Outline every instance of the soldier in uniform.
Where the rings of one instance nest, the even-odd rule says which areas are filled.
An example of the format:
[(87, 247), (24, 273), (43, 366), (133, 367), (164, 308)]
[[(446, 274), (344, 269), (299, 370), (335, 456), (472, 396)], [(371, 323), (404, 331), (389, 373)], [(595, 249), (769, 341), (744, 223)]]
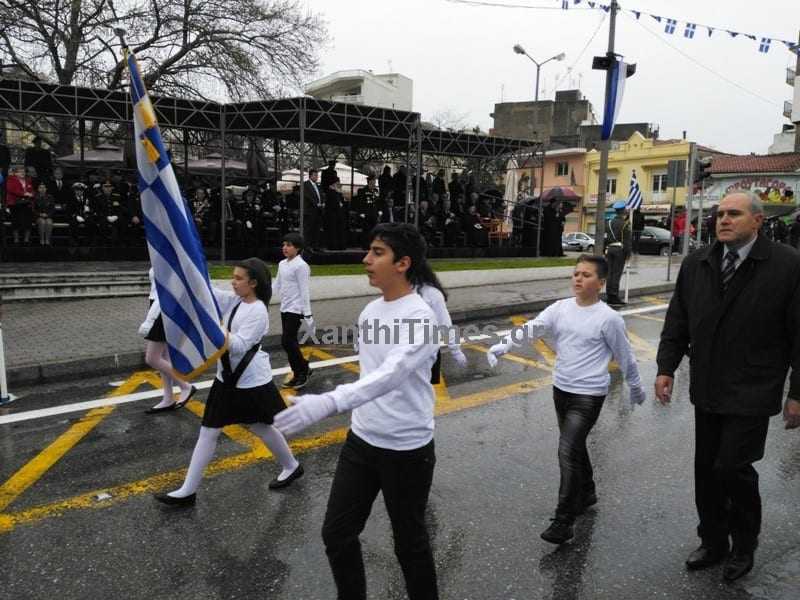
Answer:
[(611, 206), (617, 213), (606, 225), (606, 256), (609, 267), (609, 272), (606, 287), (606, 302), (613, 306), (621, 306), (625, 304), (619, 296), (619, 286), (625, 263), (630, 256), (632, 244), (631, 235), (631, 227), (625, 213), (625, 202), (617, 201)]
[(357, 194), (354, 203), (354, 210), (357, 216), (357, 223), (361, 230), (361, 239), (362, 247), (366, 250), (368, 247), (370, 239), (369, 234), (377, 223), (378, 218), (377, 214), (378, 210), (379, 193), (375, 183), (375, 176), (370, 174), (367, 178), (367, 187), (362, 187)]
[(89, 245), (96, 236), (96, 223), (95, 216), (92, 209), (92, 205), (86, 192), (87, 186), (82, 182), (76, 182), (71, 185), (72, 191), (72, 197), (67, 209), (69, 222), (70, 243), (74, 246), (78, 246), (82, 237)]
[(121, 238), (122, 229), (125, 225), (125, 211), (120, 194), (114, 189), (114, 185), (110, 179), (106, 179), (101, 186), (99, 191), (95, 196), (92, 208), (98, 220), (99, 233), (101, 233), (103, 238), (103, 243), (107, 242), (114, 247), (118, 244)]

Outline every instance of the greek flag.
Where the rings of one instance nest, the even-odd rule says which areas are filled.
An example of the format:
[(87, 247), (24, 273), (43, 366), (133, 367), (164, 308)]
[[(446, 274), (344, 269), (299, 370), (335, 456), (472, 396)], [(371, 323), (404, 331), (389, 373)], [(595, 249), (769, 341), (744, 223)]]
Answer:
[(190, 379), (198, 375), (219, 358), (227, 348), (226, 334), (221, 324), (220, 311), (212, 292), (205, 258), (193, 220), (180, 192), (167, 150), (160, 134), (153, 107), (144, 86), (135, 56), (126, 50), (126, 58), (130, 73), (130, 89), (133, 106), (138, 182), (146, 235), (169, 353), (175, 375), (183, 379)]
[(631, 176), (629, 195), (626, 204), (626, 209), (631, 210), (638, 210), (642, 203), (642, 194), (637, 179), (636, 174), (634, 169)]
[(624, 61), (616, 60), (611, 68), (611, 83), (608, 97), (606, 99), (601, 134), (601, 140), (610, 140), (614, 125), (620, 109), (627, 75), (627, 65)]

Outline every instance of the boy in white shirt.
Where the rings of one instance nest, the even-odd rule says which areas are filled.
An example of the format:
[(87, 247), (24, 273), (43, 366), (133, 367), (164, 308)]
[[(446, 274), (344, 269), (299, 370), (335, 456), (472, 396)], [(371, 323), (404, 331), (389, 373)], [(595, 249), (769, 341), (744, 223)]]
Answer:
[(432, 310), (414, 290), (432, 282), (433, 274), (425, 259), (425, 242), (417, 230), (409, 224), (386, 223), (376, 226), (371, 235), (370, 249), (364, 260), (370, 284), (380, 289), (384, 296), (369, 303), (359, 317), (359, 352), (360, 378), (357, 382), (341, 385), (326, 394), (297, 396), (294, 405), (276, 416), (275, 425), (287, 435), (291, 435), (333, 414), (352, 410), (351, 427), (341, 451), (331, 490), (322, 533), (339, 598), (366, 599), (366, 581), (359, 536), (363, 530), (378, 492), (382, 493), (393, 531), (395, 550), (405, 578), (408, 595), (411, 600), (434, 599), (438, 597), (435, 566), (424, 519), (435, 463), (434, 440), (434, 394), (430, 379), (438, 348), (435, 331), (436, 319)]
[(626, 335), (625, 324), (621, 316), (599, 298), (608, 273), (606, 258), (582, 254), (578, 259), (572, 278), (574, 297), (558, 301), (548, 307), (534, 319), (528, 322), (488, 350), (487, 359), (493, 368), (497, 363), (497, 358), (527, 340), (548, 336), (555, 341), (557, 357), (554, 372), (554, 400), (560, 432), (558, 454), (561, 477), (557, 510), (552, 523), (540, 536), (548, 542), (560, 544), (572, 538), (575, 518), (597, 502), (592, 467), (586, 447), (586, 439), (600, 413), (610, 382), (608, 366), (613, 355), (630, 388), (631, 403), (641, 404), (645, 396), (634, 355)]
[(272, 290), (281, 297), (280, 309), (282, 326), (282, 335), (281, 342), (293, 373), (293, 378), (282, 385), (286, 388), (300, 389), (306, 385), (311, 373), (308, 362), (302, 354), (298, 340), (298, 333), (302, 320), (309, 331), (314, 332), (314, 323), (310, 305), (310, 268), (301, 255), (304, 245), (303, 237), (299, 233), (290, 232), (283, 237), (282, 252), (286, 258), (279, 263), (277, 275)]

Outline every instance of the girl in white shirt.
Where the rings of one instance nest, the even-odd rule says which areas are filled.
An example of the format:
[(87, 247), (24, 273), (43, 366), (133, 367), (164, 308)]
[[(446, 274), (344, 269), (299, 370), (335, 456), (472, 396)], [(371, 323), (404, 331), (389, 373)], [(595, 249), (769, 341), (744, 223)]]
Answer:
[(430, 380), (438, 346), (433, 329), (436, 324), (435, 314), (414, 289), (431, 282), (425, 275), (430, 272), (425, 259), (425, 242), (412, 225), (385, 223), (373, 229), (370, 249), (364, 260), (370, 284), (380, 289), (383, 295), (366, 306), (359, 319), (359, 349), (360, 379), (324, 394), (296, 397), (294, 405), (275, 416), (275, 425), (287, 435), (291, 435), (333, 414), (352, 410), (351, 427), (341, 451), (331, 490), (322, 533), (339, 598), (366, 599), (366, 582), (359, 538), (378, 492), (382, 493), (393, 530), (395, 551), (405, 578), (408, 595), (412, 600), (437, 598), (436, 573), (424, 518), (435, 462), (433, 435), (434, 425), (434, 395)]
[(534, 319), (527, 322), (489, 350), (487, 357), (492, 368), (497, 364), (497, 358), (525, 341), (547, 336), (555, 341), (557, 355), (554, 373), (554, 399), (560, 433), (558, 454), (561, 477), (557, 510), (552, 523), (540, 536), (548, 542), (560, 544), (574, 537), (573, 522), (588, 507), (597, 502), (592, 468), (586, 446), (586, 439), (600, 413), (610, 382), (608, 366), (613, 355), (630, 388), (632, 402), (638, 404), (644, 400), (645, 393), (641, 383), (636, 361), (627, 338), (624, 319), (599, 298), (608, 273), (608, 263), (604, 257), (583, 255), (578, 259), (572, 278), (574, 297), (559, 301), (549, 306)]
[(293, 455), (283, 435), (272, 424), (274, 416), (286, 406), (272, 379), (269, 355), (260, 349), (260, 342), (269, 329), (267, 306), (271, 295), (270, 275), (266, 265), (259, 258), (250, 258), (240, 262), (233, 270), (232, 284), (233, 292), (213, 290), (228, 331), (228, 350), (219, 361), (216, 376), (207, 399), (199, 435), (182, 488), (163, 494), (156, 494), (156, 499), (166, 504), (177, 505), (194, 505), (197, 490), (206, 467), (212, 459), (222, 427), (232, 424), (249, 424), (252, 431), (258, 435), (276, 458), (283, 470), (268, 486), (272, 489), (285, 487), (303, 474), (303, 469)]

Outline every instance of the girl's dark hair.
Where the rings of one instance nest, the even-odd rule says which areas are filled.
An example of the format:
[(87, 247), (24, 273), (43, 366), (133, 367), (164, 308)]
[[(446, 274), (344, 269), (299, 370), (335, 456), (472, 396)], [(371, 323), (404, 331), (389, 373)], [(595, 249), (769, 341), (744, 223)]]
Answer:
[(594, 264), (599, 279), (607, 279), (609, 267), (606, 258), (602, 256), (585, 254), (581, 254), (576, 261), (576, 265), (582, 262)]
[(257, 283), (255, 290), (256, 295), (267, 307), (272, 296), (271, 281), (271, 275), (268, 267), (265, 262), (256, 257), (252, 257), (239, 261), (234, 266), (246, 269), (251, 280), (255, 280)]
[(283, 236), (282, 241), (290, 244), (296, 248), (300, 251), (302, 251), (304, 247), (304, 238), (299, 233), (295, 232), (290, 232)]
[(448, 295), (427, 261), (426, 257), (427, 245), (423, 237), (413, 225), (402, 223), (385, 223), (375, 226), (370, 235), (370, 241), (377, 239), (385, 243), (392, 250), (396, 262), (406, 255), (411, 259), (411, 265), (405, 274), (408, 281), (416, 288), (426, 285), (430, 285), (441, 291), (446, 301)]

